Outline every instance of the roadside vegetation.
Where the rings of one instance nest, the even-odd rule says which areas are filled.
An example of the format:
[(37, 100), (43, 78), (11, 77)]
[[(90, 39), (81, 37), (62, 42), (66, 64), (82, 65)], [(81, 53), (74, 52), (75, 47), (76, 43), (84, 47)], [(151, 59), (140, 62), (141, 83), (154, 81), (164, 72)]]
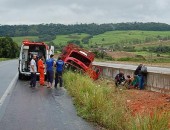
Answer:
[(145, 114), (147, 115), (133, 115), (130, 110), (127, 106), (127, 101), (123, 90), (120, 90), (114, 87), (114, 84), (110, 85), (108, 80), (102, 80), (102, 82), (94, 81), (93, 81), (88, 77), (84, 75), (77, 73), (69, 72), (69, 71), (64, 74), (64, 80), (65, 86), (68, 91), (73, 98), (74, 103), (77, 109), (78, 115), (88, 120), (89, 121), (94, 122), (105, 128), (109, 129), (110, 130), (168, 130), (168, 126), (169, 116), (167, 113), (158, 113), (156, 110), (152, 115), (147, 113)]
[(19, 54), (19, 49), (17, 43), (16, 43), (11, 39), (13, 38), (7, 37), (3, 37), (1, 38), (0, 39), (0, 58), (16, 58)]
[(2, 61), (11, 60), (9, 58), (0, 58), (0, 62)]

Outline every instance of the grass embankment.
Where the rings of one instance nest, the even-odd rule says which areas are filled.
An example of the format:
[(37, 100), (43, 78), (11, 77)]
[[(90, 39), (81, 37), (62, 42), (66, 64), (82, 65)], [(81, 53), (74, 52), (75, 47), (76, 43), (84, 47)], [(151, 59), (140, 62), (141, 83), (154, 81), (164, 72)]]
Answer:
[(66, 72), (64, 75), (64, 79), (65, 85), (67, 89), (73, 98), (79, 115), (86, 119), (90, 121), (95, 122), (104, 127), (111, 130), (168, 130), (168, 115), (166, 114), (159, 114), (159, 116), (156, 112), (153, 116), (132, 116), (131, 111), (128, 109), (126, 104), (127, 102), (124, 96), (123, 95), (124, 91), (119, 90), (114, 87), (108, 86), (108, 82), (104, 80), (102, 82), (98, 83), (93, 81), (89, 78), (86, 76), (79, 74), (71, 72)]
[(0, 62), (3, 61), (10, 60), (10, 58), (0, 58)]

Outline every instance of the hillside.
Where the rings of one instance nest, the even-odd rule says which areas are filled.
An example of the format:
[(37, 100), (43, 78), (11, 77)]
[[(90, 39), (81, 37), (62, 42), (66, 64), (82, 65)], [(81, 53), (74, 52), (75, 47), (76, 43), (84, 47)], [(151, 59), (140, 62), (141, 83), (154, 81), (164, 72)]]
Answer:
[(94, 36), (92, 37), (94, 38), (90, 39), (90, 45), (96, 45), (94, 44), (101, 45), (111, 45), (115, 44), (128, 45), (132, 45), (136, 44), (152, 42), (153, 41), (166, 40), (170, 39), (170, 31), (111, 31), (109, 32), (105, 32), (105, 33)]
[(19, 37), (12, 37), (13, 41), (17, 43), (19, 46), (22, 42), (22, 41), (27, 39), (28, 40), (33, 41), (37, 41), (38, 39), (38, 37), (36, 36), (23, 36)]
[[(65, 35), (56, 35), (54, 40), (44, 41), (42, 42), (48, 43), (46, 44), (54, 45), (56, 49), (56, 51), (61, 51), (63, 46), (70, 42), (75, 43), (79, 45), (88, 49), (99, 51), (100, 52), (96, 52), (96, 55), (98, 59), (102, 58), (104, 53), (101, 52), (106, 50), (106, 54), (107, 56), (103, 58), (107, 60), (111, 60), (120, 61), (139, 62), (141, 61), (147, 63), (169, 63), (170, 61), (170, 31), (138, 31), (132, 30), (134, 31), (109, 31), (102, 34), (97, 35), (93, 35), (82, 33), (76, 33)], [(38, 36), (23, 36), (19, 37), (12, 37), (15, 42), (19, 45), (20, 45), (23, 40), (26, 39), (34, 41), (42, 41)], [(45, 35), (41, 38), (46, 38), (46, 35)]]
[(82, 43), (82, 39), (89, 36), (90, 35), (82, 33), (78, 34), (80, 33), (74, 33), (76, 34), (62, 35), (57, 35), (55, 40), (52, 41), (57, 45), (64, 45), (68, 43), (66, 42), (73, 41), (80, 41), (81, 45)]
[(124, 51), (128, 51), (128, 49), (136, 49), (139, 50), (143, 48), (156, 46), (163, 45), (170, 46), (170, 31), (109, 31), (102, 34), (97, 35), (93, 35), (82, 33), (77, 33), (65, 35), (55, 35), (55, 39), (52, 40), (43, 38), (45, 39), (43, 40), (41, 39), (37, 36), (26, 36), (16, 37), (12, 37), (14, 41), (20, 45), (20, 44), (24, 39), (28, 39), (32, 41), (42, 41), (48, 43), (52, 43), (53, 45), (60, 46), (66, 45), (68, 42), (72, 42), (83, 46), (88, 47), (88, 46), (92, 48), (101, 47), (119, 50), (120, 49), (124, 49), (128, 48)]

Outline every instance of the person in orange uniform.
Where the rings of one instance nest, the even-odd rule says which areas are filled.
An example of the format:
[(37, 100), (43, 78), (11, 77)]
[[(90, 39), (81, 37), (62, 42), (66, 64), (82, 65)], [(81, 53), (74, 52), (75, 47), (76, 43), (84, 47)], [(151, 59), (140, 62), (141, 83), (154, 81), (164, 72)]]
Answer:
[(40, 73), (39, 80), (40, 85), (44, 86), (45, 85), (44, 80), (44, 71), (45, 67), (43, 63), (44, 57), (42, 56), (40, 56), (38, 62), (38, 72)]

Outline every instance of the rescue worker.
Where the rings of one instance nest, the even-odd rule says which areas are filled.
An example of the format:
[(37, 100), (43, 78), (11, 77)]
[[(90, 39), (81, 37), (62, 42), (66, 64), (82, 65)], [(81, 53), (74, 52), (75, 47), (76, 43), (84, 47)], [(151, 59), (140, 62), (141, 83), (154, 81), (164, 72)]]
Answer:
[(134, 74), (139, 76), (139, 88), (140, 90), (144, 89), (144, 84), (146, 84), (147, 74), (147, 67), (145, 65), (141, 64), (136, 68), (136, 69), (134, 73)]
[(125, 86), (129, 89), (132, 83), (133, 79), (130, 75), (127, 75), (126, 80), (125, 78), (124, 86)]
[(62, 57), (59, 57), (56, 63), (56, 69), (55, 82), (55, 88), (57, 88), (57, 85), (59, 82), (60, 86), (61, 87), (62, 87), (63, 79), (62, 81), (62, 76), (64, 65), (64, 61), (60, 58)]
[(142, 66), (144, 65), (142, 64), (140, 64), (136, 69), (134, 72), (134, 75), (140, 75)]
[(35, 88), (36, 84), (36, 77), (37, 67), (35, 59), (36, 61), (36, 55), (33, 55), (32, 59), (30, 63), (30, 67), (31, 65), (30, 69), (31, 75), (30, 87)]
[(55, 63), (55, 59), (54, 61), (53, 56), (55, 55), (51, 54), (49, 59), (45, 61), (47, 62), (46, 63), (47, 77), (47, 88), (51, 88), (53, 83), (54, 72), (53, 71), (53, 67)]
[(39, 81), (40, 85), (44, 86), (45, 85), (44, 78), (44, 71), (45, 67), (43, 61), (44, 61), (44, 57), (42, 56), (40, 56), (38, 62), (38, 72), (40, 73), (39, 77)]
[(121, 84), (121, 83), (125, 81), (124, 73), (122, 72), (118, 73), (115, 77), (115, 85), (117, 86)]
[(129, 88), (134, 88), (139, 89), (140, 77), (138, 75), (134, 75), (134, 78), (131, 84), (132, 86)]

